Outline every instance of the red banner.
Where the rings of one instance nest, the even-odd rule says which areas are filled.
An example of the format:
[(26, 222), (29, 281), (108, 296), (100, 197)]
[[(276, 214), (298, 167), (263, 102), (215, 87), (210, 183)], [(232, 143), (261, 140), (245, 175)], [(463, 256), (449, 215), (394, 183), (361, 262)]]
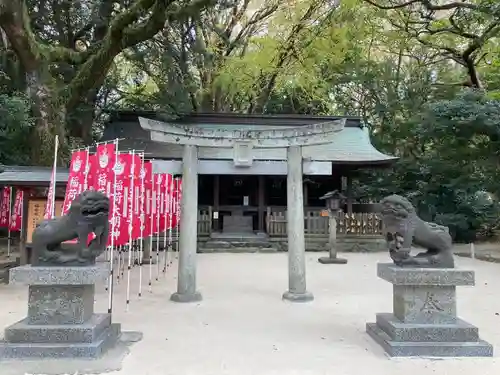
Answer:
[(158, 234), (160, 231), (160, 226), (162, 214), (163, 207), (162, 200), (163, 192), (162, 194), (162, 189), (164, 178), (164, 174), (153, 174), (153, 206), (152, 213), (153, 219), (152, 234)]
[(128, 154), (119, 154), (115, 170), (116, 174), (115, 193), (114, 226), (113, 234), (114, 238), (114, 245), (124, 245), (128, 243), (128, 214), (130, 195), (130, 178), (132, 163), (132, 155)]
[[(91, 166), (92, 172), (92, 182), (95, 190), (102, 192), (110, 198), (110, 220), (111, 226), (110, 233), (114, 234), (116, 232), (112, 218), (113, 217), (114, 207), (112, 194), (113, 192), (112, 188), (115, 174), (114, 167), (116, 160), (116, 143), (110, 143), (108, 144), (102, 144), (97, 146), (95, 161)], [(111, 234), (108, 238), (108, 245), (111, 245)]]
[(163, 231), (167, 232), (166, 231), (171, 228), (172, 221), (173, 207), (173, 182), (174, 180), (171, 174), (166, 175), (165, 198), (165, 207), (166, 205), (163, 227)]
[(141, 216), (143, 228), (143, 238), (151, 236), (151, 232), (153, 219), (152, 210), (152, 189), (153, 183), (152, 162), (144, 162), (143, 181), (143, 190), (142, 194), (141, 194), (143, 198), (142, 202), (143, 208), (143, 215)]
[(11, 203), (11, 187), (7, 186), (2, 190), (2, 194), (0, 206), (0, 227), (3, 227), (8, 228), (9, 226), (10, 213)]
[(88, 156), (88, 151), (84, 150), (82, 151), (77, 151), (73, 153), (71, 161), (70, 166), (69, 176), (66, 188), (64, 204), (62, 210), (62, 215), (65, 215), (68, 211), (73, 201), (84, 189), (85, 172), (87, 167), (86, 163)]
[(139, 155), (131, 154), (133, 155), (129, 155), (130, 159), (131, 166), (129, 178), (129, 190), (127, 225), (128, 223), (127, 239), (138, 239), (140, 236), (139, 199), (139, 183), (141, 167), (141, 159)]
[(10, 219), (9, 227), (10, 231), (21, 231), (22, 227), (23, 208), (24, 192), (22, 189), (17, 189), (15, 199), (14, 205)]
[(168, 210), (167, 201), (167, 197), (169, 180), (172, 176), (168, 174), (162, 174), (160, 188), (160, 210), (159, 225), (159, 229), (160, 233), (165, 233), (167, 229)]
[(86, 150), (87, 155), (87, 159), (84, 177), (83, 189), (84, 191), (89, 190), (94, 190), (94, 177), (96, 176), (97, 168), (97, 159), (96, 155), (92, 155), (87, 151)]
[(110, 197), (112, 192), (111, 190), (114, 178), (114, 172), (113, 168), (116, 161), (115, 144), (112, 143), (108, 144), (97, 145), (97, 152), (95, 156), (96, 160), (92, 168), (94, 172), (93, 183), (94, 188)]
[(180, 209), (182, 194), (182, 181), (179, 177), (174, 180), (173, 202), (174, 210), (173, 208), (172, 222), (172, 226), (173, 228), (179, 225), (180, 221)]
[(171, 197), (172, 203), (171, 201), (172, 211), (171, 218), (170, 227), (173, 228), (176, 226), (177, 222), (177, 210), (178, 190), (177, 192), (178, 186), (178, 178), (174, 178), (172, 184), (172, 190)]
[(181, 211), (182, 193), (182, 180), (180, 177), (178, 180), (178, 198), (176, 204), (177, 213), (176, 218), (177, 216), (177, 221), (176, 226), (180, 226)]

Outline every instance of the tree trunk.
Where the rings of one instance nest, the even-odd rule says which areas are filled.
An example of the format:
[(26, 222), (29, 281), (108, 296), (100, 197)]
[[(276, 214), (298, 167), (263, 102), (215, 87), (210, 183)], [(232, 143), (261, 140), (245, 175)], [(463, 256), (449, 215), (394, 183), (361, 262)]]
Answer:
[(31, 162), (36, 165), (51, 165), (53, 158), (54, 139), (55, 135), (59, 135), (59, 140), (61, 153), (59, 154), (62, 158), (66, 153), (66, 148), (65, 127), (66, 113), (63, 105), (58, 104), (57, 94), (52, 91), (49, 84), (42, 78), (43, 74), (35, 70), (26, 75), (27, 85), (27, 92), (32, 104), (32, 110), (35, 120), (31, 138)]
[(94, 142), (92, 130), (95, 116), (95, 110), (98, 96), (99, 88), (96, 88), (89, 91), (88, 95), (77, 105), (77, 107), (67, 112), (66, 121), (69, 136), (80, 139), (82, 140), (84, 144), (90, 144)]

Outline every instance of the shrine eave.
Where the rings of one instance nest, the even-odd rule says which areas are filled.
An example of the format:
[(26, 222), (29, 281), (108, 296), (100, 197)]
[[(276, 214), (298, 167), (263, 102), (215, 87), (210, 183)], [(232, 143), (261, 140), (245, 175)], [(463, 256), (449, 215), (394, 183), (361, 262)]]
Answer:
[[(334, 121), (345, 118), (345, 125), (343, 129), (335, 134), (331, 142), (318, 145), (303, 146), (303, 157), (308, 160), (323, 161), (328, 161), (335, 165), (343, 165), (353, 167), (372, 166), (387, 167), (394, 163), (398, 158), (381, 152), (375, 148), (371, 142), (369, 133), (366, 128), (362, 126), (361, 119), (356, 117), (292, 115), (272, 115), (208, 114), (197, 114), (185, 116), (181, 118), (163, 118), (155, 112), (141, 111), (118, 111), (111, 114), (110, 120), (106, 125), (102, 140), (122, 139), (119, 145), (120, 150), (133, 150), (144, 151), (149, 158), (168, 160), (180, 160), (182, 156), (182, 145), (152, 141), (150, 131), (143, 129), (139, 123), (139, 116), (166, 123), (164, 127), (179, 126), (210, 130), (215, 128), (237, 130), (235, 129), (263, 130), (282, 126), (289, 127), (297, 127)], [(286, 160), (286, 151), (278, 149), (273, 150), (255, 149), (255, 160), (281, 161)], [(234, 156), (232, 150), (201, 148), (199, 152), (199, 159), (230, 159)]]
[[(382, 166), (391, 164), (398, 160), (397, 157), (383, 153), (376, 149), (371, 142), (369, 134), (366, 128), (361, 128), (352, 127), (345, 128), (337, 134), (332, 143), (315, 146), (314, 151), (314, 160), (321, 161), (330, 161), (335, 165), (355, 165), (359, 166), (366, 165), (377, 165)], [(305, 156), (307, 156), (307, 150), (304, 150)]]
[[(41, 187), (49, 186), (52, 172), (52, 168), (48, 167), (28, 166), (0, 166), (0, 186), (18, 186)], [(56, 184), (59, 186), (65, 186), (68, 179), (69, 173), (68, 168), (58, 168), (56, 175)]]
[(110, 122), (131, 121), (135, 121), (140, 117), (144, 117), (155, 120), (167, 122), (171, 122), (178, 125), (205, 125), (212, 126), (216, 125), (225, 126), (253, 125), (258, 126), (270, 126), (275, 127), (283, 126), (287, 127), (308, 125), (345, 119), (346, 121), (345, 127), (362, 127), (361, 120), (359, 117), (351, 116), (320, 116), (296, 114), (250, 114), (228, 113), (194, 113), (178, 115), (167, 115), (157, 111), (141, 110), (108, 110), (107, 112), (110, 116)]

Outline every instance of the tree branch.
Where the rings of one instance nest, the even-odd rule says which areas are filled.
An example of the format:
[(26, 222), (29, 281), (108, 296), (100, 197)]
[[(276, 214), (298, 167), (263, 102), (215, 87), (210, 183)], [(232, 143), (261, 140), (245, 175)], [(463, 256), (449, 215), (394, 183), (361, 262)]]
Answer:
[(34, 35), (30, 27), (30, 21), (25, 1), (23, 0), (0, 0), (0, 25), (5, 32), (13, 49), (16, 53), (25, 69), (32, 72), (38, 65), (39, 54), (36, 47), (37, 43)]
[[(68, 111), (75, 107), (83, 96), (91, 89), (102, 84), (109, 69), (115, 57), (124, 49), (132, 44), (127, 46), (124, 42), (126, 28), (136, 21), (143, 15), (156, 6), (156, 10), (160, 7), (166, 7), (166, 2), (162, 0), (138, 0), (132, 6), (122, 13), (116, 16), (112, 22), (101, 44), (95, 53), (81, 66), (71, 84), (66, 88), (64, 92), (66, 107)], [(129, 43), (136, 42), (136, 43), (149, 38), (149, 34), (144, 36), (142, 40), (139, 34), (129, 34)], [(158, 18), (165, 17), (165, 8), (162, 12), (151, 15), (149, 20)], [(161, 25), (156, 31), (158, 31), (163, 25), (163, 21)], [(145, 26), (151, 23), (146, 21)], [(138, 33), (143, 29), (140, 29), (136, 32)], [(131, 37), (135, 37), (135, 39), (130, 39)]]
[[(87, 91), (101, 84), (104, 80), (110, 66), (117, 55), (125, 49), (151, 38), (163, 28), (167, 19), (179, 19), (198, 12), (214, 0), (194, 0), (181, 8), (171, 0), (137, 0), (134, 4), (121, 14), (117, 16), (111, 24), (107, 33), (98, 51), (87, 60), (79, 70), (75, 78), (67, 89), (65, 94), (67, 99), (67, 109), (73, 108)], [(137, 23), (138, 19), (149, 13), (149, 18), (145, 21)]]
[(0, 0), (0, 26), (5, 32), (13, 49), (19, 58), (21, 63), (26, 71), (31, 72), (37, 69), (44, 56), (51, 62), (67, 62), (71, 64), (80, 64), (87, 58), (89, 54), (85, 52), (80, 52), (61, 46), (51, 46), (37, 40), (37, 39), (31, 28), (29, 15), (25, 0)]
[(444, 4), (438, 5), (432, 4), (430, 0), (411, 0), (407, 2), (400, 4), (386, 5), (382, 5), (372, 0), (363, 0), (366, 2), (380, 9), (387, 10), (402, 9), (414, 4), (420, 4), (426, 9), (432, 11), (436, 11), (449, 10), (453, 9), (460, 8), (475, 10), (479, 9), (479, 5), (463, 2), (452, 2)]
[(401, 9), (413, 4), (418, 3), (422, 0), (411, 0), (407, 2), (401, 4), (393, 5), (382, 5), (375, 2), (371, 0), (363, 0), (366, 2), (380, 9), (385, 10), (397, 9)]

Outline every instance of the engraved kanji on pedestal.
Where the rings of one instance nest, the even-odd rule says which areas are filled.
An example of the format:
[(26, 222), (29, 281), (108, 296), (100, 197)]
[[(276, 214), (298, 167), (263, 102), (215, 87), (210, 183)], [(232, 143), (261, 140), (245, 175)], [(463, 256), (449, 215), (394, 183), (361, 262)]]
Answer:
[(406, 268), (397, 266), (393, 264), (378, 264), (378, 276), (383, 279), (393, 284), (393, 313), (380, 313), (376, 315), (376, 323), (368, 323), (366, 327), (367, 333), (379, 343), (390, 356), (466, 357), (491, 357), (493, 353), (493, 346), (479, 338), (478, 328), (464, 321), (457, 317), (456, 300), (456, 286), (474, 286), (474, 271), (445, 268)]

